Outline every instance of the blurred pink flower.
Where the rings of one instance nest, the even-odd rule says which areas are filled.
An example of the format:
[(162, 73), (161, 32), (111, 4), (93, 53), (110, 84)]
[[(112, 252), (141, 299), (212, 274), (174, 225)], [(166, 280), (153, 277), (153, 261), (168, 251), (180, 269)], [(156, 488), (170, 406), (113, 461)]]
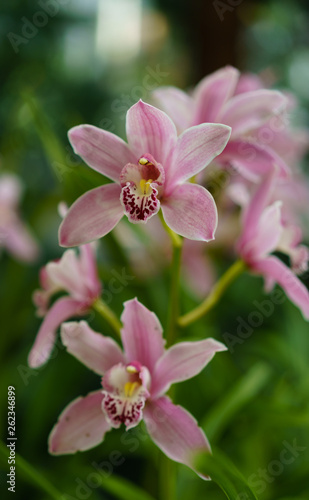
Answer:
[[(293, 271), (302, 272), (308, 270), (308, 249), (300, 244), (301, 231), (296, 226), (285, 226), (282, 220), (281, 212), (282, 202), (277, 201), (269, 205), (269, 201), (276, 182), (276, 172), (274, 171), (266, 176), (243, 211), (242, 233), (237, 244), (237, 251), (252, 271), (263, 276), (265, 280), (266, 290), (270, 291), (275, 283), (279, 284), (293, 303), (299, 308), (305, 318), (309, 320), (309, 293), (307, 288), (295, 275)], [(276, 251), (282, 251), (291, 257), (292, 270), (288, 267), (278, 258), (270, 253)]]
[(115, 182), (104, 185), (87, 192), (73, 204), (60, 227), (59, 236), (60, 244), (65, 247), (79, 245), (99, 238), (111, 231), (125, 214), (131, 223), (145, 223), (162, 208), (163, 217), (170, 228), (177, 233), (189, 239), (208, 241), (213, 239), (217, 223), (217, 210), (212, 196), (204, 187), (187, 181), (193, 176), (203, 170), (225, 147), (230, 135), (230, 127), (218, 124), (204, 124), (188, 129), (178, 139), (175, 125), (167, 115), (154, 107), (140, 101), (128, 110), (126, 122), (126, 131), (128, 144), (114, 134), (90, 125), (83, 125), (75, 127), (68, 132), (74, 151), (82, 157), (89, 166)]
[(223, 152), (216, 159), (216, 163), (222, 166), (231, 165), (245, 177), (256, 181), (276, 165), (281, 176), (286, 177), (290, 171), (283, 159), (267, 144), (255, 139), (254, 133), (272, 118), (281, 116), (286, 111), (287, 99), (281, 92), (258, 88), (259, 80), (247, 77), (236, 90), (241, 77), (239, 71), (231, 66), (227, 66), (202, 79), (190, 95), (183, 91), (174, 87), (161, 87), (153, 92), (154, 101), (172, 118), (176, 125), (179, 133), (188, 128), (198, 124), (210, 122), (222, 123), (232, 127), (231, 138)]
[(153, 442), (171, 459), (193, 468), (193, 453), (202, 450), (210, 451), (210, 446), (204, 433), (190, 413), (180, 406), (176, 406), (165, 394), (173, 383), (184, 381), (198, 374), (208, 363), (218, 351), (227, 350), (224, 345), (211, 338), (194, 342), (181, 342), (165, 350), (161, 326), (158, 318), (137, 300), (133, 299), (124, 303), (122, 339), (124, 351), (111, 339), (93, 331), (85, 321), (62, 324), (61, 334), (63, 342), (69, 352), (91, 369), (103, 376), (102, 383), (103, 389), (91, 393), (84, 397), (79, 397), (66, 407), (60, 416), (49, 437), (49, 451), (53, 454), (69, 454), (90, 449), (103, 441), (106, 432), (123, 424), (127, 430), (136, 426), (143, 418)]
[(3, 247), (17, 259), (26, 262), (33, 262), (38, 258), (39, 252), (38, 244), (28, 228), (21, 220), (18, 211), (18, 205), (20, 200), (22, 187), (21, 183), (17, 177), (11, 174), (2, 174), (0, 178), (0, 248)]
[[(94, 301), (98, 298), (101, 293), (101, 284), (99, 280), (96, 265), (95, 254), (93, 246), (89, 244), (80, 247), (78, 256), (73, 249), (65, 251), (60, 260), (49, 263), (40, 270), (40, 279), (41, 289), (34, 292), (33, 296), (33, 300), (37, 308), (37, 315), (44, 318), (33, 346), (29, 354), (28, 361), (29, 365), (34, 368), (40, 366), (48, 360), (55, 342), (56, 336), (56, 332), (61, 323), (77, 315), (83, 315), (89, 311)], [(49, 303), (52, 296), (61, 291), (66, 291), (68, 295), (57, 299), (51, 307)]]

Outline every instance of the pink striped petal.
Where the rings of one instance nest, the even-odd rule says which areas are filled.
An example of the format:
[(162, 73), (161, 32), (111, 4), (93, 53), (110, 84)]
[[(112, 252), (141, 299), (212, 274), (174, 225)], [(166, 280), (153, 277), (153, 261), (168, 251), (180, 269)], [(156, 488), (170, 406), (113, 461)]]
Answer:
[(205, 340), (194, 342), (182, 342), (174, 345), (166, 351), (156, 364), (152, 380), (151, 393), (152, 399), (165, 393), (173, 383), (180, 382), (191, 378), (198, 374), (211, 360), (214, 356), (216, 352), (223, 351), (227, 349), (225, 345), (211, 338)]
[(82, 274), (88, 286), (91, 293), (94, 297), (100, 295), (102, 286), (99, 278), (98, 273), (96, 259), (96, 249), (95, 251), (96, 243), (88, 244), (80, 246), (80, 262)]
[(135, 298), (124, 303), (124, 311), (121, 318), (123, 325), (122, 336), (122, 340), (126, 357), (128, 362), (138, 361), (142, 365), (147, 367), (151, 373), (157, 361), (162, 355), (164, 351), (164, 345), (165, 341), (162, 336), (162, 327), (156, 315), (145, 307)]
[(127, 111), (126, 130), (128, 142), (131, 149), (136, 155), (139, 158), (147, 153), (152, 155), (157, 162), (163, 165), (164, 169), (167, 170), (169, 164), (167, 161), (176, 143), (177, 137), (176, 127), (170, 118), (162, 111), (140, 100)]
[(202, 170), (217, 156), (222, 152), (226, 145), (231, 134), (231, 129), (225, 125), (217, 124), (201, 124), (185, 131), (179, 138), (176, 145), (172, 167), (168, 170), (166, 180), (165, 191), (170, 190), (173, 186), (190, 178), (198, 173)]
[(147, 403), (143, 411), (145, 423), (150, 436), (155, 443), (170, 459), (184, 464), (193, 469), (193, 462), (195, 454), (202, 451), (206, 451), (211, 453), (210, 445), (202, 429), (198, 426), (196, 421), (192, 415), (180, 406), (175, 405), (166, 397), (162, 397), (158, 399)]
[(305, 319), (309, 320), (309, 292), (305, 285), (298, 278), (284, 263), (274, 256), (268, 256), (270, 257), (254, 262), (254, 270), (262, 274), (271, 282), (276, 282), (282, 287), (289, 298), (301, 311)]
[(82, 363), (92, 370), (100, 375), (102, 375), (108, 370), (116, 364), (125, 362), (123, 354), (117, 343), (112, 339), (94, 331), (90, 328), (86, 321), (82, 321), (78, 322), (70, 322), (62, 324), (61, 333), (61, 337), (63, 344), (67, 347), (67, 351), (78, 359)]
[[(258, 225), (256, 228), (254, 237), (247, 243), (245, 250), (250, 260), (250, 254), (254, 259), (259, 259), (276, 250), (278, 244), (283, 231), (283, 227), (281, 223), (281, 210), (282, 202), (278, 201), (265, 209), (261, 215)], [(244, 259), (246, 260), (244, 255)]]
[(263, 125), (271, 116), (276, 115), (283, 111), (287, 103), (286, 97), (280, 92), (272, 90), (258, 90), (256, 91), (248, 92), (235, 96), (228, 101), (223, 111), (217, 120), (232, 127), (232, 137), (234, 138), (257, 128)]
[(87, 192), (75, 201), (70, 208), (59, 229), (59, 240), (60, 246), (67, 247), (81, 245), (100, 238), (110, 232), (124, 215), (124, 211), (120, 201), (121, 186), (115, 184), (107, 184), (91, 190)]
[(63, 297), (55, 302), (46, 315), (42, 323), (33, 346), (28, 357), (28, 364), (33, 368), (37, 368), (46, 362), (50, 357), (56, 338), (56, 332), (61, 323), (74, 316), (85, 313), (85, 307), (81, 302), (70, 297)]
[(101, 407), (103, 398), (102, 390), (90, 393), (85, 397), (80, 397), (76, 399), (67, 406), (61, 414), (49, 437), (49, 452), (54, 455), (69, 454), (73, 454), (79, 451), (84, 451), (93, 448), (103, 441), (105, 433), (111, 429), (110, 425), (106, 420)]
[(220, 111), (226, 102), (232, 97), (239, 77), (239, 71), (231, 66), (228, 66), (219, 70), (203, 79), (196, 88), (194, 92), (194, 97), (196, 102), (195, 109), (196, 109), (194, 118), (191, 124), (197, 124), (207, 122), (218, 122), (218, 116)]
[(278, 176), (284, 178), (288, 176), (291, 171), (283, 159), (273, 150), (265, 146), (259, 146), (258, 144), (251, 141), (238, 139), (240, 140), (230, 140), (222, 153), (217, 159), (220, 162), (229, 162), (233, 165), (235, 169), (239, 171), (242, 176), (251, 181), (256, 182), (258, 181), (276, 166), (278, 171)]
[(162, 210), (165, 221), (170, 228), (178, 234), (192, 240), (197, 240), (208, 241), (213, 240), (217, 224), (217, 209), (213, 197), (204, 187), (190, 183), (186, 183), (176, 187), (171, 194), (161, 205)]
[(68, 135), (75, 153), (82, 157), (86, 164), (92, 168), (115, 182), (119, 182), (119, 177), (122, 169), (127, 163), (136, 162), (137, 158), (133, 155), (128, 146), (123, 140), (114, 134), (91, 125), (80, 125), (69, 130)]
[(258, 187), (249, 204), (244, 211), (243, 216), (243, 230), (242, 235), (239, 242), (240, 245), (244, 245), (251, 240), (254, 239), (259, 222), (261, 216), (265, 208), (269, 202), (270, 198), (274, 188), (274, 182), (276, 178), (277, 171), (274, 169), (268, 173)]
[(158, 104), (159, 108), (166, 112), (175, 123), (178, 133), (182, 132), (191, 125), (191, 119), (193, 104), (193, 98), (183, 91), (175, 87), (160, 87), (152, 93), (153, 98)]

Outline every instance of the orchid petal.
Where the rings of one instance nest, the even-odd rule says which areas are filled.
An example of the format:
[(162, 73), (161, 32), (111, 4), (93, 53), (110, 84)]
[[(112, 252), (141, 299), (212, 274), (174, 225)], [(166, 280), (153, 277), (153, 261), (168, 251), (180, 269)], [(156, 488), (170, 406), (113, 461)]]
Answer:
[(84, 278), (93, 296), (98, 296), (101, 292), (101, 283), (99, 279), (96, 261), (95, 248), (95, 243), (91, 244), (87, 244), (80, 247), (80, 261), (81, 271)]
[(162, 336), (162, 327), (156, 315), (144, 306), (135, 298), (124, 303), (124, 311), (121, 318), (123, 324), (122, 335), (122, 340), (126, 357), (128, 362), (137, 361), (148, 368), (151, 373), (157, 361), (163, 354), (165, 341)]
[(92, 168), (115, 182), (119, 182), (119, 177), (122, 169), (128, 162), (135, 162), (137, 158), (133, 155), (128, 146), (123, 140), (114, 134), (91, 125), (80, 125), (69, 130), (68, 135), (75, 153), (82, 157), (86, 164)]
[(309, 320), (309, 292), (305, 285), (298, 278), (284, 263), (274, 256), (270, 256), (266, 258), (256, 261), (252, 267), (256, 271), (262, 274), (271, 281), (277, 283), (282, 287), (289, 298), (301, 311), (305, 319)]
[(204, 187), (190, 183), (186, 183), (176, 187), (168, 198), (161, 205), (164, 218), (167, 225), (178, 234), (192, 240), (196, 240), (209, 241), (214, 239), (214, 235), (217, 225), (217, 209), (213, 197)]
[[(222, 152), (226, 145), (231, 134), (231, 129), (225, 125), (208, 123), (192, 127), (181, 134), (177, 142), (174, 155), (173, 166), (168, 170), (167, 175), (166, 184), (174, 185), (189, 179), (201, 171), (217, 156)], [(166, 185), (165, 189), (169, 189)]]
[(120, 363), (124, 363), (124, 357), (120, 348), (116, 342), (112, 339), (94, 331), (90, 328), (86, 321), (79, 322), (70, 322), (62, 324), (61, 333), (61, 338), (69, 353), (76, 357), (79, 361), (98, 374), (102, 375), (114, 365)]
[(167, 456), (173, 460), (184, 464), (190, 467), (194, 470), (193, 463), (195, 453), (203, 451), (211, 452), (209, 443), (202, 429), (198, 426), (196, 421), (192, 415), (180, 406), (175, 405), (166, 397), (162, 397), (153, 401), (148, 401), (143, 411), (145, 423), (150, 436), (155, 443)]
[(194, 99), (196, 103), (195, 111), (195, 115), (193, 120), (193, 124), (208, 122), (218, 122), (218, 116), (220, 111), (224, 105), (233, 95), (240, 73), (236, 68), (230, 66), (226, 66), (203, 79), (196, 88), (194, 92)]
[(242, 176), (251, 181), (256, 182), (258, 181), (276, 166), (278, 171), (278, 177), (286, 178), (290, 174), (290, 169), (282, 158), (273, 150), (264, 146), (260, 146), (256, 143), (246, 140), (230, 140), (222, 153), (216, 160), (220, 162), (230, 162), (233, 166)]
[(37, 243), (35, 239), (27, 227), (20, 221), (16, 220), (10, 225), (6, 227), (1, 231), (0, 227), (0, 233), (3, 231), (4, 235), (3, 240), (0, 235), (0, 241), (7, 249), (10, 252), (18, 259), (25, 262), (33, 262), (38, 258), (39, 254), (39, 248)]
[(107, 184), (91, 190), (87, 192), (75, 201), (63, 221), (59, 229), (59, 242), (61, 246), (67, 247), (80, 245), (102, 237), (111, 231), (123, 216), (124, 212), (120, 200), (121, 187), (116, 184)]
[(285, 109), (287, 102), (286, 97), (279, 91), (261, 89), (259, 90), (248, 92), (232, 97), (226, 104), (222, 113), (221, 112), (217, 120), (232, 127), (232, 136), (233, 138), (262, 126), (271, 116), (277, 115)]
[(128, 110), (127, 114), (126, 129), (127, 137), (130, 147), (135, 153), (138, 158), (147, 153), (151, 154), (157, 162), (161, 164), (166, 168), (166, 162), (176, 143), (177, 137), (176, 127), (170, 118), (162, 111), (140, 100)]
[(80, 397), (76, 399), (67, 406), (61, 414), (49, 437), (49, 452), (54, 455), (69, 454), (87, 450), (96, 446), (103, 441), (105, 433), (112, 428), (105, 418), (101, 407), (103, 398), (102, 390), (90, 393), (85, 397)]
[(191, 378), (198, 374), (211, 360), (214, 356), (216, 352), (223, 351), (227, 349), (225, 345), (211, 338), (205, 340), (194, 342), (183, 342), (174, 345), (166, 351), (156, 364), (152, 380), (151, 394), (152, 398), (157, 397), (165, 393), (173, 383), (180, 382)]
[(193, 98), (183, 91), (175, 87), (169, 86), (164, 87), (160, 87), (153, 92), (152, 95), (154, 99), (158, 104), (159, 107), (169, 115), (175, 124), (179, 133), (180, 133), (184, 130), (190, 126), (193, 103)]
[(261, 215), (260, 220), (256, 228), (255, 235), (248, 243), (245, 250), (247, 254), (251, 251), (254, 255), (254, 259), (261, 258), (274, 251), (275, 251), (280, 240), (283, 229), (281, 222), (281, 209), (282, 203), (278, 201), (265, 209)]
[(80, 314), (85, 311), (85, 307), (81, 302), (70, 297), (63, 297), (55, 302), (46, 315), (37, 335), (33, 346), (28, 357), (28, 364), (33, 368), (37, 368), (46, 362), (50, 356), (56, 339), (56, 332), (61, 323), (72, 317)]
[(274, 182), (277, 173), (276, 169), (274, 169), (268, 173), (258, 187), (249, 204), (244, 211), (243, 216), (243, 232), (240, 240), (240, 244), (244, 245), (255, 237), (257, 227), (261, 216), (270, 199), (274, 186)]

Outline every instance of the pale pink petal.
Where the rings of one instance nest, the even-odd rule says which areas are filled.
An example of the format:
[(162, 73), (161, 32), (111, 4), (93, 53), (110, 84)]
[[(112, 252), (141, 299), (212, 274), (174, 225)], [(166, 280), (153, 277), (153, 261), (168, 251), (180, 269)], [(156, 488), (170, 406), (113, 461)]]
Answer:
[(149, 435), (155, 443), (170, 459), (184, 464), (190, 467), (194, 470), (193, 463), (195, 454), (202, 451), (206, 451), (211, 453), (210, 445), (202, 429), (198, 426), (196, 421), (192, 415), (180, 406), (175, 405), (166, 397), (162, 397), (158, 399), (147, 403), (144, 409), (144, 418)]
[(21, 222), (18, 220), (4, 228), (3, 235), (2, 243), (7, 249), (11, 253), (18, 259), (22, 261), (29, 262), (33, 262), (38, 259), (39, 255), (39, 248), (37, 243), (34, 237), (31, 233), (29, 229)]
[(248, 241), (246, 243), (242, 250), (239, 248), (240, 253), (247, 262), (252, 259), (255, 260), (261, 258), (274, 251), (275, 251), (282, 235), (283, 227), (281, 221), (281, 208), (282, 204), (279, 200), (264, 210), (256, 227), (254, 236)]
[(163, 214), (165, 221), (170, 228), (178, 234), (192, 240), (209, 241), (213, 239), (217, 225), (217, 209), (212, 195), (202, 186), (190, 183), (186, 183), (176, 187), (171, 194), (161, 205)]
[(156, 315), (144, 306), (135, 298), (124, 303), (124, 311), (121, 318), (123, 324), (122, 335), (122, 340), (127, 360), (129, 362), (137, 361), (148, 368), (151, 373), (157, 361), (162, 355), (164, 351), (164, 345), (165, 341), (162, 335), (162, 327)]
[(127, 137), (131, 150), (135, 153), (138, 158), (148, 153), (151, 154), (158, 163), (162, 164), (165, 170), (167, 169), (169, 164), (167, 161), (176, 143), (177, 137), (176, 127), (170, 118), (162, 111), (140, 100), (127, 111), (126, 128)]
[(239, 77), (239, 72), (237, 69), (230, 66), (226, 66), (203, 79), (196, 88), (194, 92), (195, 108), (195, 112), (192, 124), (197, 124), (207, 122), (218, 122), (218, 116), (220, 111), (226, 102), (232, 97)]
[(152, 398), (158, 397), (166, 392), (173, 383), (180, 382), (191, 378), (198, 374), (211, 360), (214, 356), (216, 352), (223, 351), (227, 349), (225, 345), (211, 338), (205, 340), (193, 342), (181, 342), (170, 347), (157, 362), (152, 379), (151, 394)]
[(243, 230), (242, 235), (240, 239), (240, 245), (244, 245), (255, 237), (257, 227), (261, 216), (264, 210), (268, 204), (272, 193), (274, 188), (274, 183), (277, 173), (275, 168), (274, 170), (269, 172), (257, 188), (249, 204), (245, 209), (243, 213)]
[(121, 186), (114, 184), (107, 184), (91, 190), (87, 192), (74, 202), (59, 229), (59, 242), (61, 246), (66, 247), (81, 245), (100, 238), (110, 232), (124, 215), (124, 211), (120, 201)]
[(122, 139), (110, 132), (101, 129), (91, 125), (80, 125), (69, 130), (68, 135), (75, 153), (82, 157), (86, 164), (92, 168), (115, 182), (119, 182), (119, 177), (122, 169), (128, 162), (136, 162), (137, 158), (133, 155), (128, 146)]
[(187, 283), (188, 287), (194, 294), (197, 298), (202, 299), (209, 293), (216, 280), (216, 274), (215, 267), (210, 257), (205, 253), (206, 247), (205, 243), (186, 239), (184, 240), (182, 264), (183, 273), (186, 284)]
[(282, 287), (289, 298), (301, 311), (305, 319), (309, 320), (309, 292), (305, 285), (298, 278), (284, 263), (274, 256), (268, 256), (270, 257), (254, 262), (254, 270), (262, 274), (267, 278), (277, 283)]
[(72, 322), (64, 323), (61, 328), (61, 338), (63, 343), (67, 348), (68, 352), (77, 358), (82, 363), (92, 370), (100, 375), (102, 375), (113, 366), (118, 363), (124, 363), (124, 356), (118, 344), (112, 339), (94, 331), (89, 326), (86, 321), (82, 321), (78, 322)]
[(258, 90), (264, 87), (262, 80), (256, 75), (252, 73), (245, 73), (241, 74), (236, 87), (234, 94), (235, 95), (241, 94), (246, 92)]
[(0, 176), (0, 204), (4, 207), (11, 209), (17, 208), (22, 192), (22, 184), (20, 179), (16, 175), (5, 173)]
[(173, 162), (167, 173), (165, 191), (170, 190), (172, 186), (189, 179), (201, 171), (217, 156), (222, 152), (226, 145), (231, 134), (231, 129), (225, 125), (208, 123), (210, 124), (203, 124), (192, 127), (181, 134), (176, 145)]
[(286, 97), (280, 92), (272, 90), (265, 90), (261, 90), (253, 91), (240, 94), (230, 99), (225, 106), (223, 111), (218, 118), (218, 121), (232, 127), (232, 136), (233, 138), (262, 126), (272, 115), (277, 115), (285, 109), (287, 102)]
[(90, 393), (86, 396), (77, 398), (67, 406), (61, 414), (49, 437), (49, 452), (54, 455), (69, 454), (73, 454), (79, 451), (85, 451), (98, 445), (103, 441), (105, 433), (111, 429), (110, 425), (107, 421), (101, 408), (103, 397), (102, 390)]
[(61, 323), (73, 316), (81, 314), (85, 312), (85, 308), (81, 302), (70, 297), (64, 297), (57, 300), (50, 309), (44, 319), (37, 335), (33, 346), (28, 357), (28, 364), (33, 368), (37, 368), (46, 362), (50, 356), (56, 339), (56, 332)]
[(175, 124), (179, 133), (183, 132), (187, 128), (191, 125), (191, 120), (193, 105), (193, 98), (183, 91), (175, 87), (169, 86), (165, 87), (163, 86), (155, 90), (152, 95), (158, 106), (161, 109), (168, 114)]
[(96, 248), (95, 250), (96, 243), (88, 244), (80, 246), (80, 263), (82, 275), (90, 290), (92, 295), (96, 296), (100, 295), (101, 291), (101, 283), (99, 279), (96, 260)]
[(248, 140), (239, 140), (230, 140), (222, 153), (217, 159), (218, 162), (230, 162), (236, 170), (238, 170), (241, 175), (247, 179), (254, 182), (258, 181), (270, 171), (276, 167), (278, 171), (278, 176), (284, 178), (288, 176), (291, 171), (283, 159), (273, 150), (265, 146), (260, 146), (257, 142), (253, 142)]

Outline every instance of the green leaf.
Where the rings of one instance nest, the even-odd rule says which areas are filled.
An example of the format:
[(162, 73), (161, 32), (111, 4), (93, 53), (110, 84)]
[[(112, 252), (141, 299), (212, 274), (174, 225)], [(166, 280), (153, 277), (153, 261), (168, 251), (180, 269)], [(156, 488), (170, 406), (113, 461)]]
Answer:
[(203, 475), (210, 476), (213, 481), (220, 487), (229, 500), (257, 500), (257, 498), (243, 477), (234, 465), (223, 453), (217, 450), (211, 455), (208, 453), (203, 453), (198, 455), (195, 461), (196, 470)]
[(121, 477), (114, 474), (111, 476), (103, 479), (101, 485), (102, 489), (114, 495), (117, 499), (124, 500), (155, 500), (152, 496), (143, 490), (122, 477)]
[(219, 434), (224, 430), (224, 426), (231, 420), (238, 411), (250, 401), (254, 399), (259, 392), (265, 387), (269, 380), (272, 373), (271, 368), (265, 363), (261, 362), (253, 366), (249, 372), (240, 379), (226, 396), (222, 398), (219, 402), (207, 415), (202, 425), (209, 439), (213, 441), (218, 438)]

